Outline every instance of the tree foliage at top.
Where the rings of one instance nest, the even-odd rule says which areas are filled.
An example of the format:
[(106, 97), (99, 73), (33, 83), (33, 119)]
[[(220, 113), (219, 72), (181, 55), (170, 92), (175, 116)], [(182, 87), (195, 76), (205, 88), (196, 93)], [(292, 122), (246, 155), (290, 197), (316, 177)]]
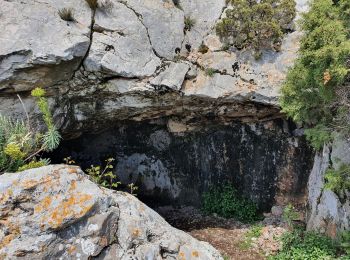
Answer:
[(301, 47), (299, 51), (299, 57), (294, 66), (288, 73), (286, 82), (282, 89), (282, 96), (280, 101), (283, 111), (289, 115), (296, 122), (303, 123), (311, 129), (306, 130), (306, 135), (316, 149), (321, 148), (324, 143), (330, 141), (332, 136), (332, 132), (338, 132), (347, 135), (350, 133), (350, 94), (349, 77), (350, 55), (350, 2), (347, 0), (334, 1), (330, 0), (315, 0), (311, 2), (310, 11), (304, 15), (301, 24), (302, 28), (305, 33), (301, 43)]
[(258, 51), (264, 48), (274, 48), (278, 50), (277, 45), (278, 47), (281, 42), (283, 35), (288, 29), (296, 14), (295, 6), (295, 2), (290, 0), (227, 0), (232, 6), (226, 10), (226, 18), (223, 18), (216, 26), (216, 32), (221, 38), (232, 43), (238, 48), (244, 48), (251, 47)]

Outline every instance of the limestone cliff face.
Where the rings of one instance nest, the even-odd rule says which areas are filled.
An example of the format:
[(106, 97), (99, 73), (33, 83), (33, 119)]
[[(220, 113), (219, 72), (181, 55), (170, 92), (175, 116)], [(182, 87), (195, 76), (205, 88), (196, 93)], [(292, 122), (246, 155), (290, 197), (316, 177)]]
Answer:
[(316, 155), (313, 167), (308, 183), (308, 204), (309, 210), (307, 226), (308, 230), (316, 230), (327, 234), (332, 237), (336, 237), (340, 232), (350, 229), (350, 194), (348, 190), (341, 196), (330, 190), (324, 189), (325, 182), (324, 178), (326, 171), (329, 167), (333, 167), (337, 169), (341, 163), (350, 164), (350, 144), (348, 140), (338, 138), (332, 145), (324, 147), (323, 151)]
[[(117, 160), (118, 175), (126, 180), (140, 181), (146, 194), (166, 194), (170, 199), (198, 204), (201, 193), (212, 184), (227, 182), (234, 183), (242, 192), (256, 201), (264, 210), (274, 203), (285, 204), (289, 199), (302, 204), (309, 167), (310, 150), (300, 135), (301, 130), (288, 123), (281, 114), (277, 102), (280, 87), (288, 69), (296, 58), (301, 33), (297, 31), (290, 32), (284, 38), (280, 52), (264, 51), (261, 60), (255, 60), (251, 51), (232, 48), (223, 52), (223, 45), (215, 34), (215, 25), (227, 7), (225, 0), (179, 0), (181, 8), (176, 7), (172, 0), (113, 0), (110, 8), (102, 8), (92, 11), (84, 0), (16, 0), (10, 1), (0, 0), (1, 10), (0, 28), (5, 28), (0, 36), (0, 114), (24, 117), (24, 112), (16, 94), (21, 96), (33, 123), (37, 121), (37, 111), (28, 91), (38, 86), (45, 87), (48, 92), (56, 123), (66, 139), (77, 139), (65, 142), (56, 155), (58, 161), (65, 155), (64, 150), (86, 162), (99, 163), (106, 156), (114, 156)], [(62, 21), (57, 12), (63, 8), (73, 8), (75, 22)], [(190, 31), (185, 30), (184, 17), (189, 17), (196, 22)], [(306, 0), (296, 0), (298, 12), (306, 9)], [(197, 51), (202, 43), (209, 48), (205, 54)], [(204, 71), (210, 68), (216, 72), (209, 77)], [(75, 150), (71, 143), (81, 146), (80, 152)]]

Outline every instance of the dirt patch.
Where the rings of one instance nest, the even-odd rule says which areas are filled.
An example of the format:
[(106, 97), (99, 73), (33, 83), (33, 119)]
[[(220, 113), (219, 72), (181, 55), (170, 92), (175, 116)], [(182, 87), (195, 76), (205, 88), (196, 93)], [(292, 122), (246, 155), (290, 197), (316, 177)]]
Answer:
[[(252, 224), (245, 224), (235, 220), (222, 218), (214, 215), (208, 216), (202, 214), (199, 210), (192, 207), (183, 207), (179, 208), (167, 207), (162, 207), (156, 209), (171, 225), (188, 233), (199, 240), (208, 242), (221, 252), (226, 259), (239, 260), (261, 260), (266, 259), (268, 255), (275, 254), (280, 248), (279, 238), (286, 230), (285, 226), (280, 217), (269, 215), (262, 221)], [(254, 228), (259, 230), (258, 235), (249, 236)]]

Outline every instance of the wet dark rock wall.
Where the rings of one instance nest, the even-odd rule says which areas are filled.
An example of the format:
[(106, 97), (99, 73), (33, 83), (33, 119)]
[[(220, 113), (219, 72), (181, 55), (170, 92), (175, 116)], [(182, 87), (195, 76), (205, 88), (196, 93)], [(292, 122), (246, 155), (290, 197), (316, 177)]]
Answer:
[(292, 136), (293, 128), (286, 121), (279, 119), (265, 122), (246, 124), (239, 122), (207, 124), (193, 129), (187, 129), (180, 123), (164, 119), (151, 122), (123, 122), (107, 130), (94, 134), (86, 134), (76, 139), (63, 142), (61, 146), (52, 157), (55, 162), (62, 162), (62, 158), (69, 156), (73, 157), (84, 169), (92, 164), (101, 164), (106, 158), (111, 157), (116, 159), (116, 172), (123, 183), (136, 183), (140, 188), (138, 197), (151, 204), (188, 204), (200, 207), (202, 193), (208, 190), (210, 186), (231, 183), (243, 194), (257, 202), (261, 210), (268, 210), (274, 204), (285, 204), (291, 201), (298, 204), (304, 203), (306, 185), (312, 162), (313, 154), (303, 138)]

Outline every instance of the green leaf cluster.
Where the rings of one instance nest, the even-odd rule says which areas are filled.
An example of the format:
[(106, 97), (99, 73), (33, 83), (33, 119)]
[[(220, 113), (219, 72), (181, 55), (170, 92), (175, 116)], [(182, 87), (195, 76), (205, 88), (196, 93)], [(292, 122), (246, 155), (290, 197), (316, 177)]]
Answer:
[(117, 181), (117, 177), (113, 170), (114, 167), (112, 163), (113, 163), (114, 159), (113, 158), (109, 158), (105, 160), (105, 165), (104, 167), (91, 165), (90, 168), (86, 169), (86, 171), (91, 177), (94, 182), (106, 188), (113, 189), (117, 189), (121, 182)]
[(21, 120), (18, 120), (0, 115), (0, 173), (7, 171), (11, 172), (21, 170), (29, 169), (34, 167), (38, 167), (49, 164), (49, 160), (37, 159), (37, 158), (40, 153), (46, 151), (46, 152), (51, 151), (56, 148), (59, 144), (61, 137), (53, 122), (52, 116), (50, 112), (47, 100), (44, 96), (45, 92), (42, 88), (37, 88), (32, 91), (32, 96), (36, 98), (37, 104), (42, 115), (45, 124), (47, 128), (46, 132), (42, 133), (35, 131), (30, 124), (29, 117), (26, 123)]
[(306, 232), (300, 229), (295, 229), (291, 232), (287, 232), (281, 237), (282, 243), (282, 250), (276, 255), (269, 258), (271, 260), (324, 260), (343, 259), (347, 259), (346, 253), (342, 252), (339, 247), (340, 246), (339, 241), (332, 239), (324, 235), (318, 233), (312, 232)]
[(332, 132), (336, 131), (346, 135), (350, 133), (349, 114), (350, 94), (349, 79), (350, 35), (350, 5), (348, 0), (341, 0), (337, 1), (327, 0), (315, 0), (311, 2), (310, 11), (302, 16), (301, 25), (304, 32), (299, 53), (299, 57), (294, 66), (290, 70), (283, 88), (280, 103), (283, 111), (295, 121), (307, 125), (310, 129), (306, 131), (306, 135), (316, 149), (322, 148), (323, 144), (332, 140)]
[(212, 188), (207, 192), (203, 193), (203, 204), (202, 209), (205, 213), (210, 214), (216, 213), (220, 216), (227, 218), (235, 218), (241, 221), (246, 222), (252, 222), (259, 219), (258, 210), (256, 204), (249, 199), (243, 197), (238, 194), (237, 190), (230, 185), (225, 185), (222, 187), (216, 188)]
[(222, 40), (228, 41), (238, 48), (244, 48), (251, 47), (256, 50), (260, 50), (263, 48), (274, 48), (278, 51), (278, 46), (281, 42), (283, 36), (289, 27), (296, 15), (295, 2), (288, 0), (262, 0), (258, 1), (254, 0), (228, 0), (227, 2), (231, 4), (231, 8), (228, 8), (225, 13), (226, 17), (219, 21), (216, 26), (216, 32)]
[(350, 165), (345, 164), (341, 164), (337, 169), (332, 168), (327, 170), (326, 172), (325, 179), (326, 180), (325, 189), (328, 189), (333, 191), (339, 195), (341, 196), (345, 191), (349, 191), (350, 189)]

